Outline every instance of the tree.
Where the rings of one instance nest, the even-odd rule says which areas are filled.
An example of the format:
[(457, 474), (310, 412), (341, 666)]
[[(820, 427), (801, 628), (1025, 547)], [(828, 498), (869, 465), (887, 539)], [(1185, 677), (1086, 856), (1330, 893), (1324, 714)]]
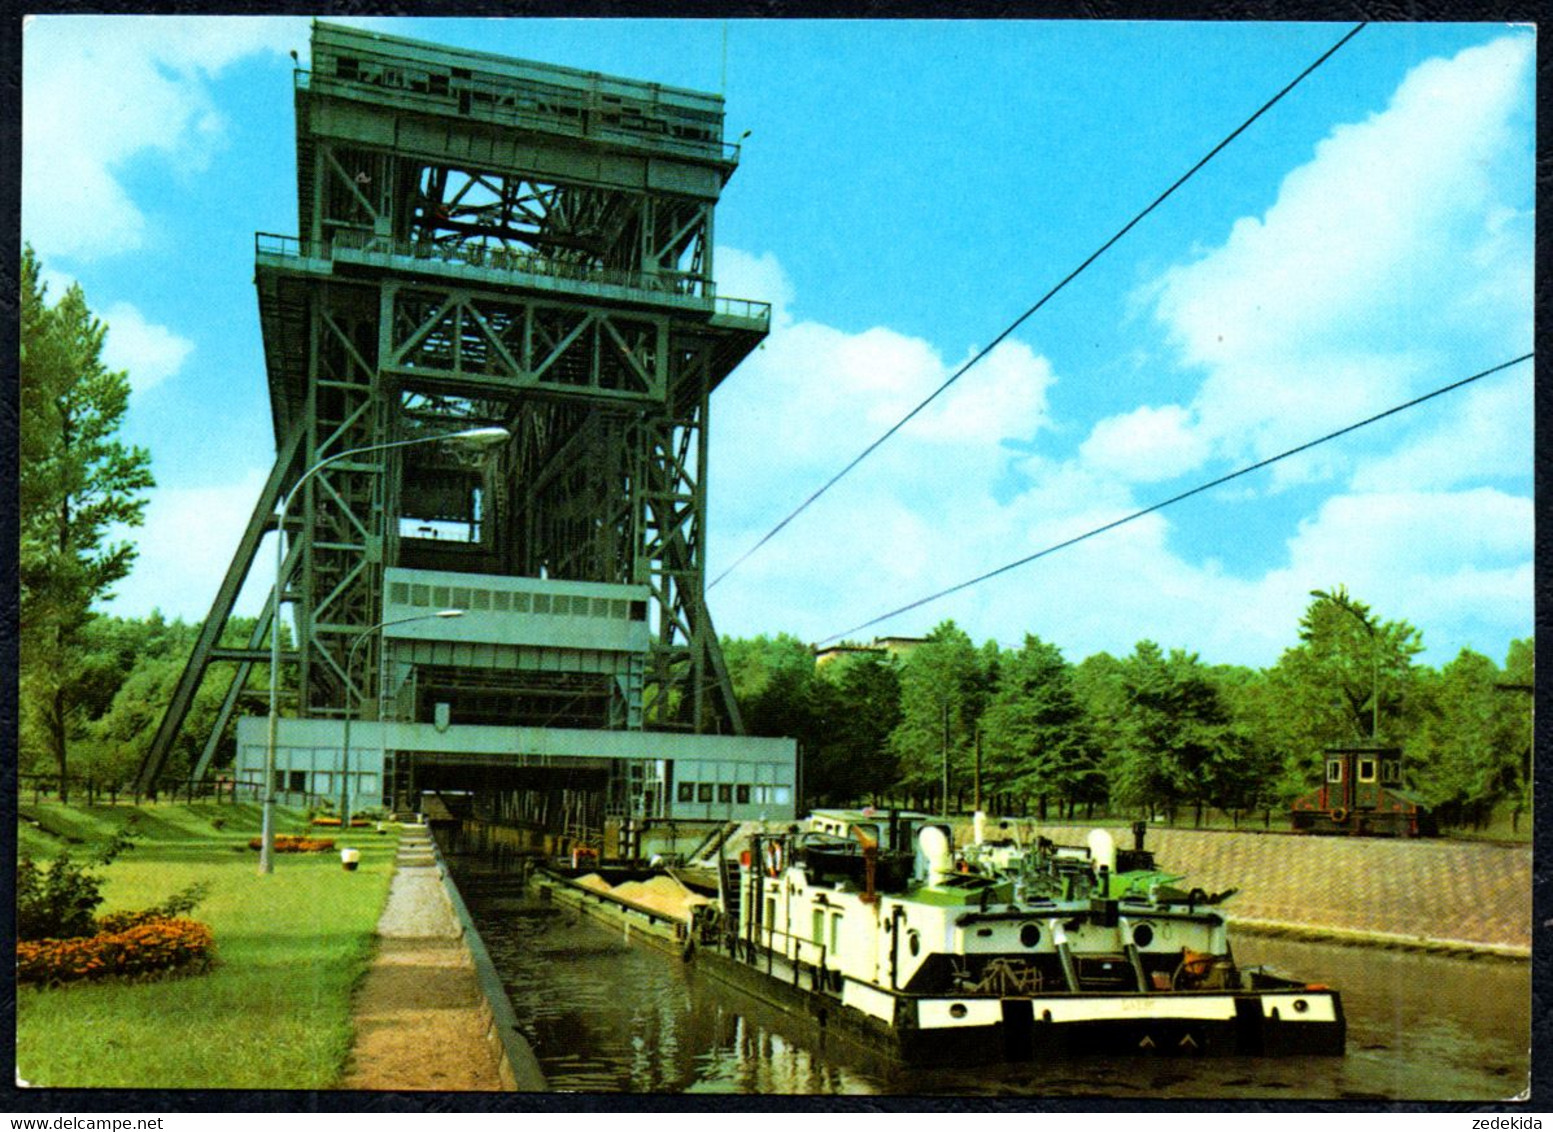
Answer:
[(883, 792), (894, 785), (900, 773), (889, 743), (890, 735), (901, 719), (899, 672), (894, 661), (888, 657), (869, 653), (839, 658), (819, 670), (820, 680), (834, 688), (833, 734), (823, 746), (823, 765), (810, 780), (816, 797), (852, 801), (869, 800), (878, 804)]
[[(1280, 792), (1285, 798), (1304, 792), (1319, 782), (1324, 748), (1374, 738), (1398, 746), (1404, 740), (1411, 710), (1412, 659), (1423, 647), (1418, 631), (1405, 621), (1381, 622), (1366, 604), (1352, 599), (1341, 585), (1330, 592), (1316, 591), (1300, 623), (1300, 645), (1286, 651), (1269, 676), (1284, 712), (1279, 723), (1285, 766)], [(1373, 735), (1378, 717), (1379, 735)]]
[(29, 246), (22, 259), (20, 366), (19, 552), (22, 733), (23, 754), (52, 763), (59, 773), (61, 798), (67, 798), (68, 745), (79, 725), (80, 660), (85, 629), (93, 617), (92, 605), (111, 596), (111, 587), (127, 575), (136, 553), (132, 543), (108, 541), (111, 526), (139, 526), (146, 503), (141, 493), (154, 486), (148, 453), (115, 440), (127, 407), (130, 388), (126, 373), (105, 368), (101, 355), (107, 327), (93, 316), (78, 285), (72, 285), (57, 305), (49, 307), (38, 260)]
[[(946, 740), (953, 781), (965, 784), (972, 757), (975, 727), (986, 698), (985, 652), (978, 652), (968, 636), (951, 621), (944, 621), (905, 657), (901, 667), (901, 720), (890, 735), (890, 749), (899, 764), (901, 788), (917, 799), (940, 795)], [(941, 799), (945, 809), (949, 799)]]
[(1099, 770), (1099, 756), (1084, 709), (1075, 692), (1072, 670), (1056, 647), (1027, 633), (1022, 649), (1002, 659), (1000, 680), (983, 720), (987, 756), (983, 777), (993, 791), (1038, 798), (1038, 814), (1045, 819), (1048, 799), (1054, 797), (1068, 803), (1070, 817), (1073, 802), (1096, 801), (1103, 795), (1103, 779)]
[(1444, 825), (1485, 825), (1495, 804), (1506, 797), (1516, 798), (1529, 778), (1529, 697), (1505, 695), (1503, 675), (1491, 659), (1465, 647), (1454, 660), (1426, 681), (1424, 718), (1408, 745), (1408, 774), (1413, 784)]
[(1512, 831), (1518, 831), (1520, 817), (1532, 807), (1533, 780), (1533, 703), (1535, 655), (1534, 638), (1512, 640), (1506, 658), (1500, 691), (1504, 694), (1507, 740), (1514, 753), (1513, 763), (1505, 786), (1512, 804)]
[(1243, 738), (1231, 727), (1230, 716), (1211, 673), (1195, 655), (1173, 649), (1167, 657), (1155, 642), (1141, 641), (1127, 662), (1124, 680), (1128, 704), (1123, 747), (1113, 761), (1110, 773), (1115, 799), (1125, 804), (1171, 810), (1183, 799), (1195, 803), (1197, 824), (1201, 824), (1204, 808), (1218, 800), (1243, 771), (1247, 753)]

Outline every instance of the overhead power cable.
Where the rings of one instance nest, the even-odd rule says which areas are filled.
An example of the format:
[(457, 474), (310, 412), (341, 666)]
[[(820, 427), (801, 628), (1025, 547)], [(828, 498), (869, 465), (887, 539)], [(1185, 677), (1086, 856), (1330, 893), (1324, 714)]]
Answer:
[(890, 611), (817, 642), (822, 645), (840, 640), (904, 613), (964, 590), (1196, 495), (1362, 428), (1531, 359), (1535, 355), (1531, 352), (1442, 387), (1315, 439), (1217, 478), (1105, 524)]
[(810, 506), (991, 352), (1065, 287), (1121, 239), (1261, 117), (1368, 25), (1360, 22), (1217, 144), (1203, 157), (992, 340), (953, 373), (939, 386), (790, 512), (712, 581), (706, 589), (713, 588), (786, 527), (789, 523)]

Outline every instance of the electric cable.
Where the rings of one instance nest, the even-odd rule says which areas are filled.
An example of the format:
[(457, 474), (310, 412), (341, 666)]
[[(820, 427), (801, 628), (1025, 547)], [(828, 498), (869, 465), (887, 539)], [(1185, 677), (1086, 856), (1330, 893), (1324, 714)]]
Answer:
[(1011, 335), (1014, 331), (1173, 194), (1232, 142), (1368, 25), (1359, 23), (1224, 138), (1193, 166), (994, 338), (989, 345), (979, 350), (933, 391), (789, 513), (707, 585), (709, 591), (760, 549), (810, 506)]
[(825, 645), (1008, 572), (1237, 478), (1308, 450), (1531, 359), (1535, 353), (1528, 353), (1439, 388), (1330, 433), (1207, 482), (1031, 554), (902, 606), (819, 641), (817, 645)]

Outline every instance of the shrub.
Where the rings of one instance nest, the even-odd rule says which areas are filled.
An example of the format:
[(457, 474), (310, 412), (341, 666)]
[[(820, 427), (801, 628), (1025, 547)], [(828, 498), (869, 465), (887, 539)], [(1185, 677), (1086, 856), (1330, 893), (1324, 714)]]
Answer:
[(103, 899), (100, 891), (104, 879), (73, 862), (68, 851), (62, 851), (45, 872), (31, 857), (23, 856), (18, 861), (16, 879), (17, 933), (20, 940), (59, 939), (86, 936), (95, 932), (94, 912)]
[[(16, 874), (17, 934), (19, 939), (73, 938), (92, 934), (96, 930), (92, 914), (102, 901), (101, 888), (104, 879), (72, 859), (68, 850), (62, 850), (45, 872), (29, 855), (19, 857)], [(139, 815), (131, 815), (127, 825), (114, 833), (90, 862), (105, 866), (130, 847), (139, 835), (136, 824)]]
[(149, 909), (112, 913), (97, 919), (96, 930), (98, 934), (119, 932), (154, 920), (175, 919), (194, 909), (208, 894), (209, 886), (202, 882), (197, 882)]
[(50, 984), (112, 976), (126, 976), (168, 971), (197, 964), (204, 967), (213, 956), (214, 939), (207, 925), (181, 917), (156, 917), (86, 938), (26, 940), (17, 943), (17, 981)]
[[(326, 852), (333, 849), (335, 845), (334, 839), (317, 839), (299, 835), (276, 835), (274, 839), (274, 851), (280, 853)], [(259, 850), (263, 844), (260, 838), (254, 838), (249, 841), (250, 849)]]

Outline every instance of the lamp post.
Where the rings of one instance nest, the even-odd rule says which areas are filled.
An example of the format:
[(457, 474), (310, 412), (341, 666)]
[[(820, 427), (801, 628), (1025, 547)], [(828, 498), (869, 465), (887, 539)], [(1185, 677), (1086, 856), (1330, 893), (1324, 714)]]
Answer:
[(1372, 645), (1372, 742), (1378, 742), (1378, 719), (1379, 705), (1378, 682), (1379, 654), (1379, 640), (1374, 627), (1368, 618), (1355, 607), (1347, 596), (1341, 586), (1338, 593), (1330, 593), (1319, 590), (1310, 590), (1310, 596), (1330, 601), (1335, 605), (1357, 618), (1370, 636)]
[(258, 871), (262, 875), (273, 873), (274, 811), (274, 781), (278, 726), (278, 678), (280, 663), (281, 606), (283, 597), (284, 542), (285, 520), (290, 503), (313, 476), (325, 468), (343, 459), (368, 453), (448, 440), (472, 440), (480, 442), (498, 442), (511, 436), (508, 430), (499, 426), (486, 426), (353, 448), (336, 454), (320, 461), (304, 471), (288, 493), (282, 496), (276, 515), (276, 554), (271, 633), (272, 642), (269, 678), (269, 707), (264, 778), (261, 843)]
[(342, 747), (340, 806), (342, 836), (349, 827), (350, 815), (348, 786), (350, 771), (350, 745), (351, 725), (354, 713), (350, 699), (350, 681), (353, 675), (355, 658), (361, 645), (373, 635), (385, 628), (423, 620), (456, 618), (464, 615), (465, 610), (449, 609), (433, 613), (416, 615), (382, 621), (358, 634), (353, 641), (348, 656), (346, 669), (347, 681), (347, 698)]

